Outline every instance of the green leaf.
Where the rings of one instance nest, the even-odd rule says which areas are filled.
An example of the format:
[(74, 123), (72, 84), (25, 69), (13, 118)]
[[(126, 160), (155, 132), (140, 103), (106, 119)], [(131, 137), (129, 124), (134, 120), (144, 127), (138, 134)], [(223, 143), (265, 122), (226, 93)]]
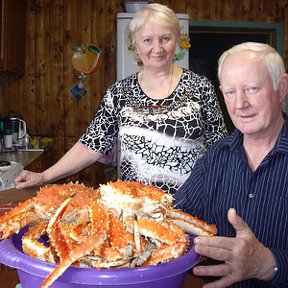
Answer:
[(180, 51), (182, 52), (178, 52), (176, 55), (176, 60), (178, 60), (179, 61), (184, 59), (185, 53), (186, 52)]
[(88, 50), (95, 54), (95, 55), (102, 54), (102, 51), (96, 46), (91, 46), (93, 45), (89, 46), (88, 45)]

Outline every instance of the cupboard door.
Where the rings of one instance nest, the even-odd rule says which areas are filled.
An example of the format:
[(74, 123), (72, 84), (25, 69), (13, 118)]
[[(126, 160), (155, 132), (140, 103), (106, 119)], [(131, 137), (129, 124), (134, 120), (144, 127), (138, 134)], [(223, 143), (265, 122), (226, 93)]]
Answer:
[(7, 1), (1, 0), (0, 11), (0, 18), (1, 16), (0, 23), (1, 27), (0, 32), (0, 69), (1, 71), (5, 69), (6, 64), (5, 63), (5, 51), (8, 49), (4, 46), (7, 42), (6, 38), (7, 34), (5, 32), (7, 28), (6, 27), (7, 21), (5, 15)]
[(0, 52), (0, 71), (10, 72), (18, 74), (24, 74), (25, 66), (25, 49), (26, 27), (26, 0), (1, 0), (1, 33), (0, 37), (1, 41)]

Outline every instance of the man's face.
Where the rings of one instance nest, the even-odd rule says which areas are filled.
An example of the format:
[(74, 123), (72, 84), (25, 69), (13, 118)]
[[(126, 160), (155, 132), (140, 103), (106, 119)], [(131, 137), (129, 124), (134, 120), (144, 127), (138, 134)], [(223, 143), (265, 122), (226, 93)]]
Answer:
[(244, 51), (236, 55), (230, 55), (223, 64), (221, 76), (221, 89), (230, 117), (234, 124), (243, 134), (258, 138), (267, 135), (273, 135), (275, 122), (282, 120), (281, 109), (281, 104), (284, 97), (274, 90), (272, 81), (267, 69), (263, 62), (256, 57), (254, 52)]

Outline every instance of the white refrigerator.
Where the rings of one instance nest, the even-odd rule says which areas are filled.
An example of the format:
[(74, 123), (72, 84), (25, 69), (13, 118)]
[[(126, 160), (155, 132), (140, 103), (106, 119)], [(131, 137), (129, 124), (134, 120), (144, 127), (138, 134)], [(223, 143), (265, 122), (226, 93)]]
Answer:
[[(133, 55), (128, 49), (128, 42), (127, 27), (133, 17), (134, 13), (117, 13), (117, 80), (120, 80), (140, 70), (139, 66), (137, 66), (134, 60)], [(175, 14), (178, 16), (181, 28), (181, 34), (187, 34), (189, 38), (189, 14)], [(181, 66), (181, 67), (189, 69), (189, 51), (187, 50), (184, 55), (184, 57), (182, 60), (176, 61), (177, 65)], [(177, 47), (179, 51), (176, 52), (179, 52), (181, 48)]]

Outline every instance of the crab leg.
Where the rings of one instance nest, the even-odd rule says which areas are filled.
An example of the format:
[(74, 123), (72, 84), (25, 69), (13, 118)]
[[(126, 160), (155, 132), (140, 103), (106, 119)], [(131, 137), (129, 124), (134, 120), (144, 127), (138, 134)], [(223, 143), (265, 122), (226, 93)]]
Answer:
[[(155, 265), (161, 262), (164, 262), (174, 258), (176, 258), (185, 253), (189, 243), (188, 235), (179, 227), (170, 222), (164, 221), (161, 224), (150, 219), (145, 218), (136, 220), (139, 231), (140, 234), (150, 239), (152, 243), (149, 243), (143, 253), (132, 261), (131, 266), (132, 267), (144, 265)], [(138, 233), (135, 230), (134, 233)]]
[(141, 237), (139, 230), (139, 226), (137, 220), (135, 219), (133, 220), (134, 226), (133, 224), (134, 234), (133, 232), (134, 236), (134, 239), (136, 251), (139, 253), (141, 252), (141, 241), (140, 237)]
[(187, 232), (196, 235), (204, 235), (211, 236), (216, 234), (217, 233), (217, 229), (215, 224), (209, 224), (189, 214), (179, 210), (174, 209), (170, 209), (168, 213), (167, 217), (171, 218), (173, 223), (179, 226), (185, 230)]
[(154, 249), (156, 249), (156, 245), (153, 243), (149, 243), (146, 248), (141, 255), (134, 259), (133, 260), (131, 263), (131, 268), (133, 268), (137, 266), (142, 266), (147, 260), (151, 255)]
[(133, 235), (129, 232), (127, 232), (123, 224), (118, 217), (114, 216), (114, 213), (109, 213), (109, 228), (107, 232), (107, 238), (103, 244), (95, 248), (93, 252), (94, 256), (88, 256), (91, 260), (91, 266), (98, 268), (108, 268), (112, 267), (121, 266), (128, 263), (133, 255), (134, 247)]
[(0, 240), (6, 238), (10, 236), (14, 233), (19, 233), (20, 229), (24, 227), (31, 222), (37, 219), (38, 217), (34, 210), (34, 200), (33, 198), (29, 200), (19, 204), (18, 206), (1, 216), (0, 220)]
[[(106, 233), (109, 224), (109, 220), (108, 213), (104, 210), (103, 206), (99, 203), (95, 201), (89, 208), (89, 210), (91, 217), (91, 229), (92, 233), (80, 244), (76, 243), (73, 249), (67, 252), (67, 243), (64, 249), (65, 253), (61, 253), (64, 257), (60, 259), (60, 263), (48, 276), (42, 284), (40, 288), (47, 288), (51, 286), (65, 271), (72, 264), (82, 257), (89, 254), (93, 249), (104, 242), (106, 238)], [(72, 198), (68, 198), (60, 207), (56, 213), (58, 215), (48, 224), (48, 230), (53, 233), (53, 228), (57, 228), (60, 218), (63, 214), (69, 203)], [(63, 247), (59, 247), (59, 243), (65, 246), (63, 241), (59, 241), (59, 237), (53, 243), (58, 253)], [(61, 232), (57, 230), (57, 236), (61, 236)]]
[(39, 237), (42, 235), (46, 234), (45, 232), (48, 224), (49, 223), (44, 221), (40, 221), (36, 223), (34, 227), (29, 228), (29, 230), (23, 235), (22, 240), (22, 248), (25, 253), (30, 256), (40, 260), (47, 261), (51, 263), (56, 263), (56, 259), (54, 259), (58, 256), (52, 254), (51, 247), (46, 246), (38, 241)]
[(172, 260), (170, 259), (175, 259), (184, 254), (187, 248), (187, 243), (183, 242), (179, 242), (171, 246), (164, 244), (162, 248), (153, 249), (151, 255), (148, 259), (144, 264), (145, 266), (154, 265), (165, 262)]
[[(149, 219), (138, 219), (138, 223), (140, 234), (150, 238), (158, 240), (163, 243), (170, 245), (174, 245), (175, 243), (179, 241), (179, 234), (175, 232), (167, 227)], [(182, 236), (185, 238), (189, 238), (188, 237), (184, 232)]]

